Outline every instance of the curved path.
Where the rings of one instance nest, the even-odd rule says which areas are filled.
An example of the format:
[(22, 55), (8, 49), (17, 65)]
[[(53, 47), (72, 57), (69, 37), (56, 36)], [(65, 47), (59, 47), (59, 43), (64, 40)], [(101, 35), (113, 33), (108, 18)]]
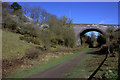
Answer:
[(87, 52), (78, 56), (68, 60), (64, 62), (53, 67), (42, 72), (36, 74), (28, 78), (64, 78), (64, 73), (67, 73), (70, 69), (71, 71), (71, 67), (72, 68), (82, 59), (90, 52), (91, 52), (91, 50)]

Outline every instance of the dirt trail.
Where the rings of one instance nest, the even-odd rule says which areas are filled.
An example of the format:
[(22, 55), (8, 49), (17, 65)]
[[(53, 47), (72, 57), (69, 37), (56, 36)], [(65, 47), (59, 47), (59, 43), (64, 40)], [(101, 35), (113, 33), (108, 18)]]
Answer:
[(73, 58), (66, 61), (60, 64), (53, 67), (42, 72), (36, 74), (28, 78), (64, 78), (64, 73), (66, 73), (72, 68), (80, 61), (82, 60), (80, 59), (82, 59), (90, 52), (92, 51), (89, 51), (85, 53)]

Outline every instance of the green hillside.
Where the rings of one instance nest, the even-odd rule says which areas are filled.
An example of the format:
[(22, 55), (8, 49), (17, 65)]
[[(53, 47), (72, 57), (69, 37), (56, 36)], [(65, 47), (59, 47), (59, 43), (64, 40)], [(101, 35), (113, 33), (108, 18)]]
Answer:
[(37, 45), (30, 43), (28, 43), (19, 39), (20, 35), (21, 37), (22, 35), (7, 31), (3, 30), (2, 33), (2, 55), (3, 59), (9, 58), (20, 57), (24, 55), (26, 50), (27, 49), (31, 47), (33, 47), (37, 46)]

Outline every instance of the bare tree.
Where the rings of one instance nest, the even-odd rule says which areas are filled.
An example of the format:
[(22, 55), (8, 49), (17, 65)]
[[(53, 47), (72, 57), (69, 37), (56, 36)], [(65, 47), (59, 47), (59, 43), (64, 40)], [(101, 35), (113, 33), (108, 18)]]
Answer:
[(41, 23), (47, 23), (45, 22), (49, 19), (50, 15), (50, 14), (46, 12), (47, 11), (43, 9), (41, 13), (40, 19), (41, 21)]
[(29, 6), (25, 6), (23, 7), (24, 11), (23, 9), (25, 15), (28, 13), (30, 13), (30, 17), (35, 21), (38, 23), (38, 22), (41, 23), (46, 23), (49, 18), (50, 18), (51, 14), (47, 13), (46, 10), (40, 8), (40, 6), (36, 6), (29, 8), (27, 7)]
[(42, 23), (45, 22), (47, 18), (46, 18), (48, 13), (44, 10), (39, 7), (41, 6), (35, 6), (31, 8), (30, 8), (29, 12), (30, 10), (30, 17), (35, 21), (38, 23), (38, 22)]
[(67, 16), (62, 16), (60, 19), (62, 22), (64, 26), (71, 27), (72, 23), (72, 19), (65, 17)]
[(63, 25), (66, 25), (68, 18), (66, 16), (62, 16), (61, 19), (63, 23)]
[(35, 16), (36, 22), (39, 22), (42, 10), (39, 6), (38, 7), (34, 7), (36, 8), (35, 12)]
[(58, 20), (56, 15), (51, 15), (50, 13), (50, 17), (49, 15), (48, 19), (46, 23), (48, 23), (50, 27), (53, 27), (56, 23), (57, 25), (57, 22)]
[(36, 9), (37, 8), (34, 7), (30, 8), (30, 16), (34, 21), (35, 17), (35, 13)]
[(30, 11), (30, 9), (28, 5), (24, 5), (23, 8), (23, 12), (26, 16)]
[(67, 22), (69, 27), (73, 26), (72, 25), (72, 22), (73, 20), (69, 18), (68, 17), (68, 21)]

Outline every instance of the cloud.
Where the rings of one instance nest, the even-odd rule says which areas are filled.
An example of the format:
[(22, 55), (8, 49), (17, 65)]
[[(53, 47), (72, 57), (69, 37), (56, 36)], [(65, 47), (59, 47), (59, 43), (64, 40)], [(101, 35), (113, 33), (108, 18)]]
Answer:
[(113, 21), (114, 20), (108, 19), (104, 20), (103, 20), (98, 23), (101, 24), (105, 24), (106, 22), (109, 23)]
[(100, 24), (104, 24), (105, 22), (105, 20), (103, 20), (98, 23)]

